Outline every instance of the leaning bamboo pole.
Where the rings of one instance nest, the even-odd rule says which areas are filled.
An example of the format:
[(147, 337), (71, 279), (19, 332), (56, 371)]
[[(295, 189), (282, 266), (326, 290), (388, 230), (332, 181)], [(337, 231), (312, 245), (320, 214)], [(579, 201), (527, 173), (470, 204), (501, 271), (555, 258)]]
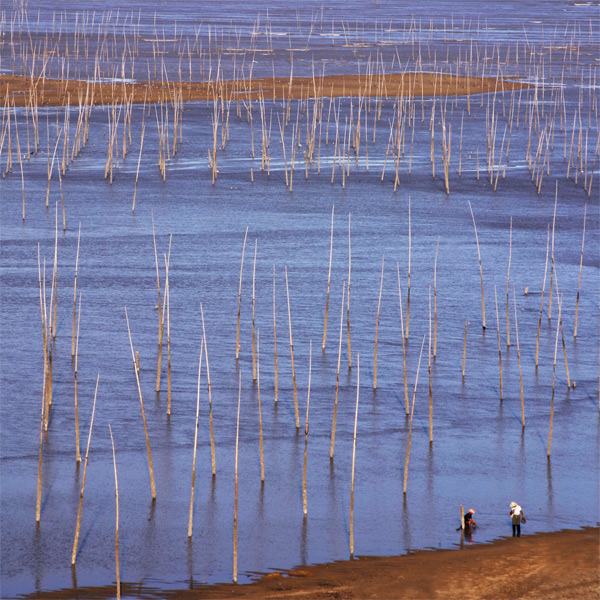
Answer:
[(560, 324), (561, 314), (561, 304), (559, 301), (559, 322), (557, 323), (557, 327), (555, 343), (555, 348), (553, 366), (552, 392), (551, 401), (551, 409), (550, 416), (549, 431), (547, 451), (547, 458), (550, 458), (552, 435), (553, 428), (554, 406), (555, 387), (556, 367), (557, 358), (558, 340)]
[(399, 297), (399, 302), (401, 325), (402, 350), (403, 354), (403, 377), (404, 385), (405, 407), (406, 415), (409, 416), (409, 405), (408, 390), (407, 379), (406, 356), (406, 348), (404, 332), (404, 326), (403, 313), (401, 289), (399, 269), (399, 264), (397, 261), (397, 273)]
[(517, 348), (517, 353), (519, 368), (520, 391), (521, 403), (521, 412), (522, 428), (526, 427), (525, 426), (524, 398), (523, 389), (523, 384), (521, 364), (520, 353), (519, 337), (518, 332), (518, 324), (516, 304), (516, 298), (515, 291), (513, 285), (513, 301), (514, 307), (515, 325), (515, 329)]
[(288, 280), (287, 273), (287, 265), (285, 266), (286, 288), (288, 309), (289, 329), (291, 360), (293, 384), (294, 400), (295, 419), (296, 429), (298, 430), (300, 426), (299, 421), (299, 416), (297, 394), (297, 390), (295, 370), (294, 361), (293, 346), (292, 335), (291, 314), (289, 292)]
[(351, 488), (350, 511), (350, 555), (353, 556), (354, 552), (354, 496), (355, 462), (357, 428), (358, 407), (359, 403), (359, 395), (360, 383), (359, 379), (360, 375), (359, 360), (359, 353), (357, 353), (357, 395), (355, 413), (355, 418), (353, 440), (352, 469), (351, 467)]
[(209, 404), (209, 424), (210, 432), (211, 454), (212, 476), (216, 477), (216, 469), (215, 448), (213, 424), (212, 397), (212, 393), (207, 345), (207, 338), (205, 330), (203, 312), (203, 306), (201, 302), (200, 309), (201, 307), (201, 314), (203, 333), (205, 362), (207, 373), (207, 384)]
[(580, 296), (580, 289), (582, 269), (585, 235), (586, 220), (587, 210), (587, 204), (585, 205), (584, 214), (583, 229), (581, 250), (580, 267), (579, 272), (577, 293), (576, 302), (575, 316), (574, 329), (573, 337), (577, 337), (578, 311), (579, 302)]
[(236, 435), (235, 458), (235, 484), (234, 507), (234, 519), (233, 542), (233, 582), (237, 584), (237, 541), (238, 519), (238, 460), (239, 438), (240, 407), (241, 405), (241, 369), (239, 372), (239, 386), (238, 405), (237, 416)]
[(378, 330), (380, 311), (382, 293), (385, 251), (384, 251), (382, 259), (381, 274), (379, 296), (377, 312), (376, 321), (375, 335), (374, 354), (374, 369), (373, 386), (373, 390), (376, 390), (377, 382), (377, 361), (378, 339)]
[(541, 297), (540, 311), (538, 323), (538, 327), (536, 344), (535, 363), (536, 371), (538, 366), (539, 344), (540, 334), (543, 309), (544, 295), (548, 264), (549, 250), (550, 239), (549, 224), (547, 230), (547, 241), (546, 256), (544, 276)]
[(80, 531), (83, 500), (88, 462), (89, 453), (95, 410), (99, 378), (99, 373), (98, 373), (96, 382), (93, 405), (85, 457), (81, 488), (80, 493), (77, 519), (75, 535), (71, 559), (71, 565), (75, 565), (77, 552), (79, 535)]
[(333, 460), (335, 437), (337, 414), (339, 385), (341, 359), (341, 354), (343, 331), (343, 321), (344, 311), (345, 295), (346, 283), (344, 280), (343, 287), (343, 291), (341, 308), (340, 331), (339, 339), (338, 360), (337, 366), (336, 385), (334, 406), (333, 415), (330, 451), (330, 459)]
[(500, 401), (503, 402), (503, 384), (502, 361), (501, 349), (500, 332), (499, 316), (497, 298), (496, 285), (495, 288), (495, 300), (497, 323), (497, 336), (498, 340), (499, 362), (499, 366), (500, 388)]
[(332, 207), (331, 225), (330, 248), (329, 266), (328, 273), (327, 291), (326, 298), (326, 302), (324, 324), (323, 336), (322, 345), (322, 350), (325, 351), (327, 329), (328, 315), (329, 304), (330, 288), (331, 276), (332, 260), (333, 238), (334, 210), (334, 204)]
[(418, 364), (416, 375), (410, 417), (408, 438), (404, 472), (403, 491), (404, 496), (406, 496), (408, 471), (412, 433), (412, 427), (417, 387), (418, 383), (419, 373), (423, 349), (426, 335), (423, 336), (421, 349)]
[(133, 364), (139, 396), (145, 433), (145, 437), (147, 449), (149, 470), (151, 489), (152, 501), (156, 501), (156, 494), (152, 458), (149, 438), (144, 407), (138, 369), (136, 368), (136, 364), (132, 340), (128, 317), (127, 309), (125, 306), (125, 312), (129, 338)]
[(472, 218), (475, 232), (478, 255), (481, 282), (482, 304), (482, 309), (483, 329), (486, 329), (485, 305), (483, 280), (482, 265), (480, 250), (477, 231), (475, 220), (470, 201), (469, 202), (469, 206), (471, 213)]
[(236, 346), (236, 353), (235, 357), (237, 361), (239, 357), (240, 342), (239, 344), (240, 324), (241, 305), (242, 283), (242, 279), (244, 258), (245, 248), (248, 230), (247, 226), (245, 233), (243, 245), (242, 256), (240, 271), (239, 285), (238, 304), (237, 323)]
[(191, 490), (190, 507), (189, 511), (188, 530), (188, 538), (192, 538), (193, 520), (194, 494), (195, 494), (196, 468), (197, 444), (198, 439), (199, 421), (200, 393), (201, 374), (204, 344), (204, 337), (201, 343), (199, 363), (198, 370), (197, 391), (196, 414), (194, 436), (194, 443), (192, 467)]
[(116, 580), (117, 600), (121, 599), (121, 593), (119, 559), (119, 504), (118, 481), (115, 448), (111, 425), (109, 423), (109, 428), (111, 439), (115, 480), (116, 515), (115, 538), (115, 551), (116, 573)]

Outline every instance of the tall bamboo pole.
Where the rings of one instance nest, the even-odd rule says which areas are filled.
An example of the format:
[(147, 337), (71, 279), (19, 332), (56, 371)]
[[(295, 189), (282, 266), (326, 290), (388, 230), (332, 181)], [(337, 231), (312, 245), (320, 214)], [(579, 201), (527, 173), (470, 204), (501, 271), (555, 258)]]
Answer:
[(195, 423), (194, 442), (191, 487), (191, 494), (188, 525), (188, 538), (192, 538), (193, 518), (194, 497), (195, 491), (197, 447), (199, 424), (200, 388), (202, 362), (204, 346), (204, 339), (203, 337), (201, 344), (199, 363), (198, 369), (197, 390), (196, 417)]
[(305, 429), (305, 441), (303, 467), (303, 483), (302, 487), (303, 493), (303, 509), (304, 519), (307, 515), (307, 449), (309, 426), (309, 416), (310, 396), (312, 361), (312, 340), (309, 341), (309, 369), (308, 384), (307, 403)]
[(557, 192), (558, 180), (556, 180), (555, 203), (554, 208), (552, 229), (551, 250), (551, 257), (550, 280), (549, 298), (548, 315), (548, 320), (551, 320), (552, 303), (553, 289), (553, 275), (555, 274), (554, 267), (554, 252), (555, 230), (556, 217), (557, 199)]
[(293, 349), (291, 315), (289, 292), (288, 280), (287, 273), (287, 265), (285, 266), (286, 288), (288, 309), (289, 327), (290, 346), (292, 371), (293, 385), (294, 399), (295, 419), (296, 429), (298, 430), (300, 426), (299, 421), (299, 416), (297, 396), (297, 389), (295, 371)]
[(336, 427), (337, 411), (338, 400), (339, 384), (341, 360), (341, 354), (343, 331), (343, 321), (344, 311), (345, 295), (346, 283), (344, 280), (343, 287), (343, 292), (341, 308), (340, 331), (339, 340), (338, 361), (337, 365), (336, 386), (334, 406), (333, 414), (332, 429), (330, 449), (330, 459), (333, 460)]
[(79, 226), (76, 259), (75, 269), (74, 288), (73, 317), (72, 338), (72, 343), (71, 356), (74, 358), (75, 352), (76, 316), (77, 290), (78, 259), (79, 255), (80, 243), (81, 223), (80, 221)]
[(433, 294), (434, 302), (434, 308), (433, 343), (433, 359), (435, 360), (437, 353), (437, 262), (440, 239), (438, 235), (434, 264), (434, 296)]
[(248, 230), (247, 226), (245, 233), (243, 247), (241, 264), (240, 271), (239, 285), (238, 304), (237, 324), (236, 345), (236, 353), (235, 357), (237, 361), (239, 357), (240, 342), (239, 344), (240, 324), (241, 305), (242, 283), (242, 278), (244, 258), (245, 248)]
[(256, 372), (256, 342), (255, 319), (255, 277), (256, 267), (257, 245), (257, 239), (255, 239), (254, 259), (253, 264), (252, 292), (252, 381), (255, 382), (257, 377)]
[(110, 432), (112, 449), (115, 480), (116, 515), (115, 538), (115, 551), (116, 573), (116, 580), (117, 600), (120, 600), (121, 596), (120, 581), (119, 554), (119, 505), (118, 482), (115, 448), (111, 425), (109, 423), (109, 428)]
[(506, 325), (507, 343), (507, 347), (510, 347), (510, 337), (509, 314), (509, 280), (511, 263), (512, 251), (512, 215), (510, 221), (509, 246), (509, 256), (507, 276), (506, 283)]
[(139, 396), (142, 413), (148, 457), (148, 463), (151, 487), (152, 501), (155, 501), (156, 497), (152, 458), (149, 438), (146, 420), (141, 387), (139, 377), (138, 369), (136, 368), (136, 364), (132, 340), (129, 323), (127, 310), (125, 306), (125, 312), (129, 338), (133, 364)]
[(205, 362), (207, 373), (207, 384), (209, 404), (209, 422), (211, 446), (211, 454), (212, 476), (216, 477), (216, 469), (215, 448), (213, 424), (212, 397), (212, 393), (207, 345), (207, 338), (205, 330), (203, 312), (203, 306), (201, 302), (201, 314), (203, 331), (204, 349)]
[(76, 528), (71, 560), (71, 565), (75, 565), (76, 559), (79, 535), (80, 531), (83, 499), (87, 469), (91, 437), (95, 412), (95, 409), (97, 394), (99, 379), (99, 372), (98, 374), (95, 389), (93, 405), (85, 457), (84, 462), (84, 467), (79, 502)]
[(580, 289), (582, 269), (585, 236), (585, 232), (587, 209), (587, 204), (585, 205), (584, 214), (583, 231), (582, 240), (581, 253), (579, 274), (578, 283), (576, 302), (575, 318), (574, 329), (573, 337), (577, 337), (578, 312), (578, 308), (580, 295)]
[(274, 344), (274, 402), (277, 403), (278, 399), (278, 368), (277, 345), (276, 322), (276, 306), (275, 283), (275, 264), (273, 264), (273, 322)]
[(260, 362), (259, 339), (259, 329), (257, 335), (257, 390), (258, 402), (259, 424), (259, 446), (260, 452), (261, 474), (261, 484), (264, 483), (265, 478), (264, 467), (263, 437), (262, 412), (260, 389), (260, 367), (259, 360)]
[(561, 306), (562, 302), (562, 296), (559, 296), (556, 266), (555, 267), (555, 283), (557, 296), (557, 300), (559, 305), (559, 322), (562, 340), (563, 352), (565, 364), (565, 368), (567, 383), (567, 388), (571, 388), (571, 382), (569, 374), (568, 364), (567, 357), (562, 320)]
[(411, 209), (411, 199), (409, 195), (409, 204), (408, 231), (408, 264), (407, 287), (407, 304), (406, 319), (405, 338), (408, 339), (409, 335), (410, 302), (410, 291), (411, 283), (410, 285), (411, 275)]
[(429, 337), (428, 360), (429, 391), (429, 443), (433, 444), (433, 408), (432, 385), (431, 358), (432, 360), (432, 326), (431, 303), (431, 285), (429, 288)]
[(404, 330), (403, 310), (399, 269), (399, 264), (397, 261), (397, 277), (398, 281), (399, 301), (401, 324), (402, 351), (403, 353), (403, 376), (404, 384), (405, 406), (406, 416), (410, 415), (409, 414), (409, 405), (408, 390), (407, 379), (406, 356), (406, 350)]
[(237, 583), (237, 541), (238, 517), (238, 460), (239, 438), (239, 425), (240, 417), (241, 395), (241, 369), (239, 372), (239, 386), (238, 405), (237, 416), (236, 435), (235, 458), (235, 485), (234, 508), (234, 520), (233, 543), (233, 579), (234, 583)]
[(331, 225), (330, 248), (329, 266), (327, 287), (326, 302), (324, 323), (324, 327), (322, 345), (322, 350), (325, 351), (327, 329), (329, 304), (330, 288), (332, 261), (333, 235), (334, 211), (334, 204), (332, 207)]
[(406, 495), (407, 485), (407, 480), (409, 461), (411, 445), (412, 431), (412, 426), (414, 414), (414, 410), (418, 380), (421, 361), (424, 344), (426, 335), (423, 336), (423, 337), (419, 360), (416, 375), (411, 409), (409, 427), (409, 432), (407, 445), (407, 449), (405, 461), (404, 475), (403, 488), (403, 494)]
[(75, 423), (76, 445), (76, 461), (78, 464), (81, 462), (80, 449), (79, 417), (78, 412), (78, 354), (79, 334), (81, 311), (81, 293), (80, 291), (79, 302), (79, 307), (77, 327), (75, 358), (74, 375), (74, 403)]
[(355, 462), (357, 427), (360, 382), (359, 353), (357, 353), (357, 395), (355, 413), (355, 418), (353, 440), (353, 453), (352, 457), (351, 480), (350, 518), (350, 555), (353, 556), (354, 552), (354, 527), (353, 523), (354, 509), (354, 496)]
[(559, 301), (559, 322), (557, 323), (557, 327), (555, 343), (555, 348), (553, 366), (552, 392), (551, 401), (551, 409), (549, 429), (548, 443), (547, 452), (547, 458), (550, 458), (553, 425), (554, 409), (555, 384), (558, 341), (561, 313), (561, 304)]
[(377, 380), (377, 360), (378, 338), (378, 330), (380, 310), (381, 301), (382, 293), (383, 277), (384, 267), (385, 251), (384, 251), (382, 259), (381, 275), (379, 295), (376, 322), (375, 336), (374, 355), (374, 370), (373, 385), (373, 389), (376, 390)]
[(523, 385), (521, 365), (520, 354), (519, 338), (518, 331), (518, 322), (516, 304), (516, 298), (515, 291), (513, 285), (513, 300), (514, 306), (515, 324), (515, 328), (517, 347), (517, 352), (519, 368), (520, 390), (521, 402), (521, 406), (522, 428), (526, 427), (525, 426), (524, 398), (523, 391)]
[(347, 310), (347, 345), (348, 367), (350, 369), (352, 368), (351, 351), (351, 344), (350, 321), (350, 290), (351, 268), (351, 237), (350, 233), (351, 219), (351, 213), (349, 213), (348, 218), (348, 269), (347, 292), (347, 298), (346, 302)]
[(498, 339), (499, 361), (499, 366), (500, 388), (500, 401), (503, 402), (503, 384), (502, 361), (501, 349), (500, 334), (500, 329), (498, 308), (496, 287), (495, 285), (495, 300), (497, 323), (497, 335)]
[(483, 280), (482, 265), (477, 230), (475, 220), (470, 201), (469, 202), (469, 206), (474, 226), (478, 254), (480, 275), (481, 281), (482, 303), (482, 309), (483, 329), (486, 329), (485, 305)]
[(546, 255), (544, 276), (541, 297), (540, 312), (539, 316), (538, 325), (536, 345), (535, 363), (536, 371), (538, 366), (539, 344), (542, 316), (543, 310), (543, 306), (545, 287), (547, 273), (549, 252), (550, 237), (549, 224), (547, 230), (547, 242)]

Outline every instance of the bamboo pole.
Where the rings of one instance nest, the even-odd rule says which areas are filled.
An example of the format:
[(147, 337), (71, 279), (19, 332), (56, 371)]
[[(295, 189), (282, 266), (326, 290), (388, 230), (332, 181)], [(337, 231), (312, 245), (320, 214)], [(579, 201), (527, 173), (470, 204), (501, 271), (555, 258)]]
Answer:
[(464, 340), (463, 349), (462, 370), (462, 378), (464, 382), (465, 370), (466, 354), (467, 336), (467, 332), (468, 320), (465, 321)]
[(145, 124), (142, 124), (142, 128), (140, 145), (140, 149), (137, 166), (136, 173), (134, 189), (134, 193), (132, 205), (132, 213), (134, 212), (135, 208), (136, 199), (138, 182), (142, 153), (145, 129)]
[(312, 340), (309, 341), (309, 368), (308, 383), (307, 404), (305, 428), (305, 441), (303, 467), (303, 482), (302, 486), (303, 494), (303, 509), (304, 519), (307, 515), (307, 449), (309, 426), (309, 416), (310, 394), (312, 363)]
[(347, 345), (348, 367), (350, 369), (352, 368), (351, 351), (351, 342), (350, 319), (350, 290), (351, 268), (351, 237), (350, 233), (351, 217), (351, 213), (349, 213), (348, 218), (348, 269), (347, 292), (347, 298), (346, 302), (347, 312)]
[(357, 423), (359, 399), (360, 380), (359, 353), (357, 353), (357, 395), (355, 413), (355, 418), (353, 440), (352, 469), (351, 467), (351, 488), (350, 511), (350, 554), (353, 558), (354, 550), (354, 491), (355, 469), (356, 435), (357, 437)]
[(481, 281), (482, 303), (482, 309), (483, 329), (486, 329), (485, 305), (483, 279), (482, 266), (477, 230), (475, 221), (470, 201), (469, 200), (469, 205), (474, 226), (478, 254), (480, 275)]
[(409, 416), (409, 405), (408, 392), (407, 379), (406, 356), (406, 349), (404, 331), (403, 309), (402, 304), (401, 286), (400, 281), (399, 267), (399, 263), (397, 261), (397, 274), (398, 284), (399, 298), (399, 302), (401, 325), (402, 350), (403, 354), (403, 375), (404, 385), (405, 405), (406, 415)]
[(273, 264), (273, 322), (274, 344), (274, 402), (277, 403), (278, 399), (278, 368), (277, 345), (276, 322), (276, 307), (275, 284), (275, 264)]
[(567, 383), (568, 390), (571, 386), (571, 382), (569, 374), (568, 364), (567, 357), (562, 320), (562, 316), (561, 309), (562, 299), (559, 295), (556, 268), (555, 266), (555, 283), (557, 296), (557, 300), (559, 305), (559, 319), (563, 350)]
[(44, 369), (42, 403), (41, 413), (40, 434), (39, 444), (38, 467), (37, 496), (36, 497), (36, 526), (39, 526), (41, 515), (41, 502), (42, 480), (42, 469), (43, 447), (43, 439), (45, 415), (46, 403), (45, 393), (47, 377), (46, 376), (46, 368)]
[(241, 262), (239, 283), (238, 306), (237, 323), (236, 346), (236, 353), (235, 357), (237, 361), (239, 357), (240, 342), (239, 344), (240, 324), (241, 305), (242, 283), (242, 279), (243, 267), (245, 248), (248, 230), (247, 226), (245, 234), (243, 245), (242, 258)]
[(432, 356), (432, 326), (431, 303), (431, 285), (429, 288), (429, 336), (428, 359), (429, 392), (429, 440), (430, 446), (433, 442), (433, 407), (432, 384), (431, 362)]
[(163, 324), (161, 311), (162, 303), (159, 271), (157, 250), (153, 211), (151, 212), (152, 218), (152, 223), (153, 239), (155, 259), (155, 264), (157, 281), (158, 295), (158, 303), (157, 307), (158, 311), (159, 326), (158, 337), (158, 362), (156, 386), (156, 391), (160, 391), (160, 379), (162, 359)]
[(539, 344), (542, 316), (543, 310), (543, 306), (545, 286), (547, 273), (549, 250), (550, 236), (549, 227), (548, 225), (547, 230), (547, 241), (546, 256), (544, 276), (541, 297), (540, 312), (539, 316), (536, 346), (535, 363), (536, 371), (538, 366)]
[(201, 372), (204, 346), (204, 338), (202, 338), (201, 345), (198, 369), (197, 391), (196, 414), (194, 436), (194, 443), (192, 467), (191, 490), (191, 494), (188, 525), (188, 538), (192, 538), (193, 520), (194, 494), (195, 494), (196, 468), (197, 447), (199, 424), (199, 417)]
[(548, 313), (548, 319), (550, 322), (551, 318), (552, 302), (553, 288), (552, 281), (553, 283), (554, 267), (554, 251), (555, 229), (556, 216), (557, 200), (557, 192), (558, 180), (556, 180), (555, 203), (554, 208), (552, 229), (551, 250), (551, 257), (550, 280), (549, 300)]
[(154, 478), (153, 467), (150, 444), (146, 420), (138, 369), (136, 367), (135, 357), (129, 323), (127, 309), (125, 306), (125, 312), (129, 338), (133, 364), (139, 396), (142, 413), (148, 458), (148, 462), (152, 497), (152, 501), (156, 501), (156, 494)]
[(553, 427), (554, 407), (555, 385), (558, 340), (561, 316), (561, 304), (559, 301), (559, 321), (557, 324), (557, 328), (555, 342), (555, 348), (553, 366), (552, 392), (551, 401), (551, 408), (549, 430), (547, 453), (547, 459), (549, 460), (550, 456), (552, 436)]
[(74, 288), (73, 317), (72, 338), (72, 343), (71, 356), (74, 357), (75, 353), (75, 345), (76, 323), (76, 313), (77, 291), (77, 284), (78, 262), (80, 243), (81, 223), (80, 221), (79, 226), (76, 259), (75, 269)]
[(510, 221), (509, 246), (509, 256), (507, 276), (506, 283), (506, 327), (507, 343), (507, 347), (510, 347), (510, 337), (509, 314), (509, 280), (511, 263), (512, 253), (512, 215)]
[(111, 425), (109, 423), (109, 428), (111, 439), (115, 480), (116, 515), (115, 538), (115, 551), (116, 573), (116, 580), (117, 600), (121, 599), (121, 593), (119, 559), (119, 504), (118, 483), (115, 448)]
[(523, 392), (523, 385), (521, 365), (520, 354), (519, 338), (518, 331), (518, 322), (516, 304), (516, 298), (515, 291), (513, 285), (513, 299), (515, 319), (515, 328), (517, 347), (517, 352), (519, 368), (520, 389), (521, 405), (522, 428), (526, 427), (525, 426), (524, 397)]
[(373, 390), (376, 390), (377, 378), (377, 360), (378, 338), (378, 330), (380, 310), (381, 301), (382, 293), (383, 277), (384, 267), (385, 251), (384, 251), (382, 259), (381, 275), (379, 295), (376, 322), (375, 336), (374, 355), (374, 369), (373, 386)]
[(288, 309), (289, 327), (290, 346), (292, 371), (293, 385), (294, 399), (295, 419), (296, 429), (298, 430), (300, 426), (299, 421), (299, 417), (297, 395), (297, 389), (295, 371), (293, 349), (292, 333), (291, 318), (291, 314), (289, 292), (288, 280), (287, 273), (287, 265), (285, 266), (286, 288)]
[(419, 360), (416, 375), (411, 409), (409, 427), (409, 433), (408, 438), (404, 472), (403, 491), (404, 496), (406, 496), (408, 471), (412, 433), (412, 427), (417, 387), (420, 367), (423, 349), (426, 335), (423, 336), (423, 337)]
[[(164, 256), (165, 264), (165, 287), (167, 322), (167, 394), (168, 398), (167, 405), (167, 416), (169, 417), (171, 413), (171, 351), (170, 328), (170, 296), (169, 273), (169, 261), (166, 255)], [(170, 250), (170, 243), (169, 248)]]
[(434, 302), (434, 314), (433, 337), (433, 359), (436, 360), (437, 350), (437, 262), (439, 246), (439, 241), (440, 239), (438, 235), (434, 264), (434, 296), (433, 294)]
[(408, 223), (408, 264), (407, 287), (407, 305), (406, 318), (405, 339), (408, 339), (409, 335), (410, 302), (410, 297), (411, 263), (411, 199), (409, 195), (409, 207), (408, 214), (409, 212)]
[(336, 386), (334, 406), (332, 428), (330, 451), (330, 458), (332, 461), (334, 453), (335, 433), (336, 429), (337, 409), (338, 401), (339, 383), (341, 360), (341, 354), (343, 331), (343, 321), (344, 311), (345, 295), (346, 283), (344, 280), (341, 310), (339, 346), (336, 381)]
[(237, 584), (237, 540), (238, 518), (238, 460), (239, 438), (239, 425), (240, 417), (241, 395), (241, 369), (239, 372), (239, 388), (238, 403), (237, 418), (236, 435), (235, 458), (235, 486), (234, 509), (234, 520), (233, 543), (233, 582)]
[(332, 205), (331, 227), (330, 248), (329, 266), (327, 287), (326, 302), (324, 323), (324, 327), (322, 345), (322, 350), (325, 351), (327, 329), (329, 304), (330, 288), (332, 261), (333, 235), (334, 211), (334, 205)]
[(499, 316), (497, 298), (496, 285), (495, 287), (495, 303), (496, 307), (497, 327), (498, 346), (499, 354), (499, 366), (500, 388), (500, 401), (503, 402), (503, 385), (502, 362), (501, 348), (500, 335), (500, 331)]
[(96, 382), (93, 405), (87, 444), (84, 462), (84, 467), (82, 479), (82, 483), (80, 493), (77, 519), (75, 535), (71, 559), (71, 565), (75, 565), (77, 552), (80, 529), (81, 523), (82, 507), (85, 485), (91, 437), (95, 412), (95, 409), (99, 379), (99, 373), (98, 373)]
[(209, 420), (210, 432), (211, 454), (212, 476), (216, 477), (216, 469), (215, 448), (213, 424), (212, 397), (212, 393), (207, 345), (207, 338), (205, 330), (203, 312), (203, 306), (201, 302), (201, 313), (203, 333), (205, 362), (207, 373), (207, 384), (209, 404)]
[(79, 302), (79, 308), (77, 328), (77, 338), (75, 355), (74, 378), (74, 405), (75, 423), (76, 445), (76, 461), (78, 464), (81, 462), (80, 449), (79, 417), (78, 412), (78, 355), (79, 333), (81, 310), (81, 293), (80, 291)]
[(257, 239), (255, 239), (254, 259), (253, 264), (252, 294), (252, 381), (255, 382), (257, 377), (256, 370), (256, 344), (255, 321), (255, 277), (256, 267), (257, 245)]
[(260, 370), (259, 361), (260, 357), (259, 346), (259, 329), (257, 335), (257, 389), (258, 401), (259, 423), (259, 445), (260, 451), (261, 473), (261, 484), (263, 484), (265, 479), (264, 468), (263, 436), (262, 413), (261, 399), (260, 392)]
[(578, 312), (578, 308), (580, 295), (580, 289), (582, 269), (585, 236), (585, 232), (587, 209), (587, 204), (585, 205), (584, 214), (583, 230), (582, 239), (581, 253), (577, 292), (576, 303), (575, 317), (574, 330), (573, 337), (577, 337)]

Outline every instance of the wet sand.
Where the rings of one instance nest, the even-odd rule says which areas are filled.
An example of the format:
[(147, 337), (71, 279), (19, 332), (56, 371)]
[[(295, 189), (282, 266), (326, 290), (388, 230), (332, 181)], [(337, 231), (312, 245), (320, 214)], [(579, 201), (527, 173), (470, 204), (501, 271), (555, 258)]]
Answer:
[[(473, 545), (464, 540), (464, 548), (448, 550), (420, 550), (408, 555), (388, 557), (361, 557), (354, 560), (298, 568), (288, 571), (271, 573), (248, 585), (222, 584), (186, 590), (155, 590), (139, 584), (122, 583), (122, 591), (125, 596), (185, 600), (241, 598), (255, 600), (304, 598), (311, 599), (435, 599), (489, 599), (600, 599), (600, 531), (598, 527), (528, 535), (525, 528), (523, 537), (502, 539), (489, 544)], [(66, 598), (114, 598), (114, 586), (101, 588), (73, 589), (29, 595), (25, 598), (61, 599)]]
[(173, 99), (176, 93), (184, 101), (240, 100), (257, 99), (262, 96), (267, 100), (274, 99), (359, 96), (393, 98), (400, 96), (408, 97), (469, 95), (495, 91), (500, 92), (533, 87), (526, 83), (504, 79), (418, 73), (406, 73), (381, 76), (333, 75), (309, 77), (278, 77), (258, 79), (210, 82), (184, 82), (154, 81), (130, 83), (104, 83), (76, 80), (62, 80), (10, 75), (0, 76), (0, 96), (4, 97), (8, 94), (16, 106), (24, 106), (30, 102), (35, 89), (38, 105), (45, 106), (80, 105), (122, 103), (124, 98), (133, 103), (154, 103)]

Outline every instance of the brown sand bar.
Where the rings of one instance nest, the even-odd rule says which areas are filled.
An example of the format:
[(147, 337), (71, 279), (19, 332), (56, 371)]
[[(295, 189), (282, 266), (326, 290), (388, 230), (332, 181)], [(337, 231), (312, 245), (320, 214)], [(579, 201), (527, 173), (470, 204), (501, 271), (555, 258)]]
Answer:
[[(186, 590), (155, 590), (136, 584), (123, 583), (122, 592), (135, 597), (187, 600), (240, 598), (252, 600), (297, 599), (358, 599), (420, 600), (443, 599), (448, 600), (569, 599), (588, 600), (600, 598), (600, 539), (598, 526), (577, 530), (568, 530), (499, 540), (489, 544), (471, 545), (465, 540), (463, 548), (448, 550), (420, 550), (404, 556), (382, 557), (362, 557), (355, 560), (303, 567), (288, 571), (271, 573), (248, 585), (223, 584)], [(82, 588), (35, 594), (26, 597), (53, 599), (72, 598), (106, 598), (115, 596), (114, 586), (99, 588)]]
[(153, 103), (173, 99), (175, 92), (181, 91), (181, 99), (187, 101), (210, 101), (216, 98), (233, 99), (258, 99), (261, 94), (267, 99), (323, 97), (365, 96), (391, 98), (402, 96), (464, 95), (495, 91), (499, 92), (532, 87), (527, 83), (492, 77), (488, 78), (460, 76), (446, 74), (406, 72), (381, 76), (329, 75), (322, 77), (281, 77), (230, 81), (182, 82), (155, 81), (130, 83), (117, 82), (107, 83), (76, 80), (61, 80), (11, 75), (0, 75), (0, 97), (4, 99), (8, 93), (17, 106), (23, 106), (31, 101), (32, 91), (36, 91), (37, 104), (44, 106), (78, 105), (80, 101), (84, 104), (103, 104), (122, 103), (124, 98), (133, 103)]

